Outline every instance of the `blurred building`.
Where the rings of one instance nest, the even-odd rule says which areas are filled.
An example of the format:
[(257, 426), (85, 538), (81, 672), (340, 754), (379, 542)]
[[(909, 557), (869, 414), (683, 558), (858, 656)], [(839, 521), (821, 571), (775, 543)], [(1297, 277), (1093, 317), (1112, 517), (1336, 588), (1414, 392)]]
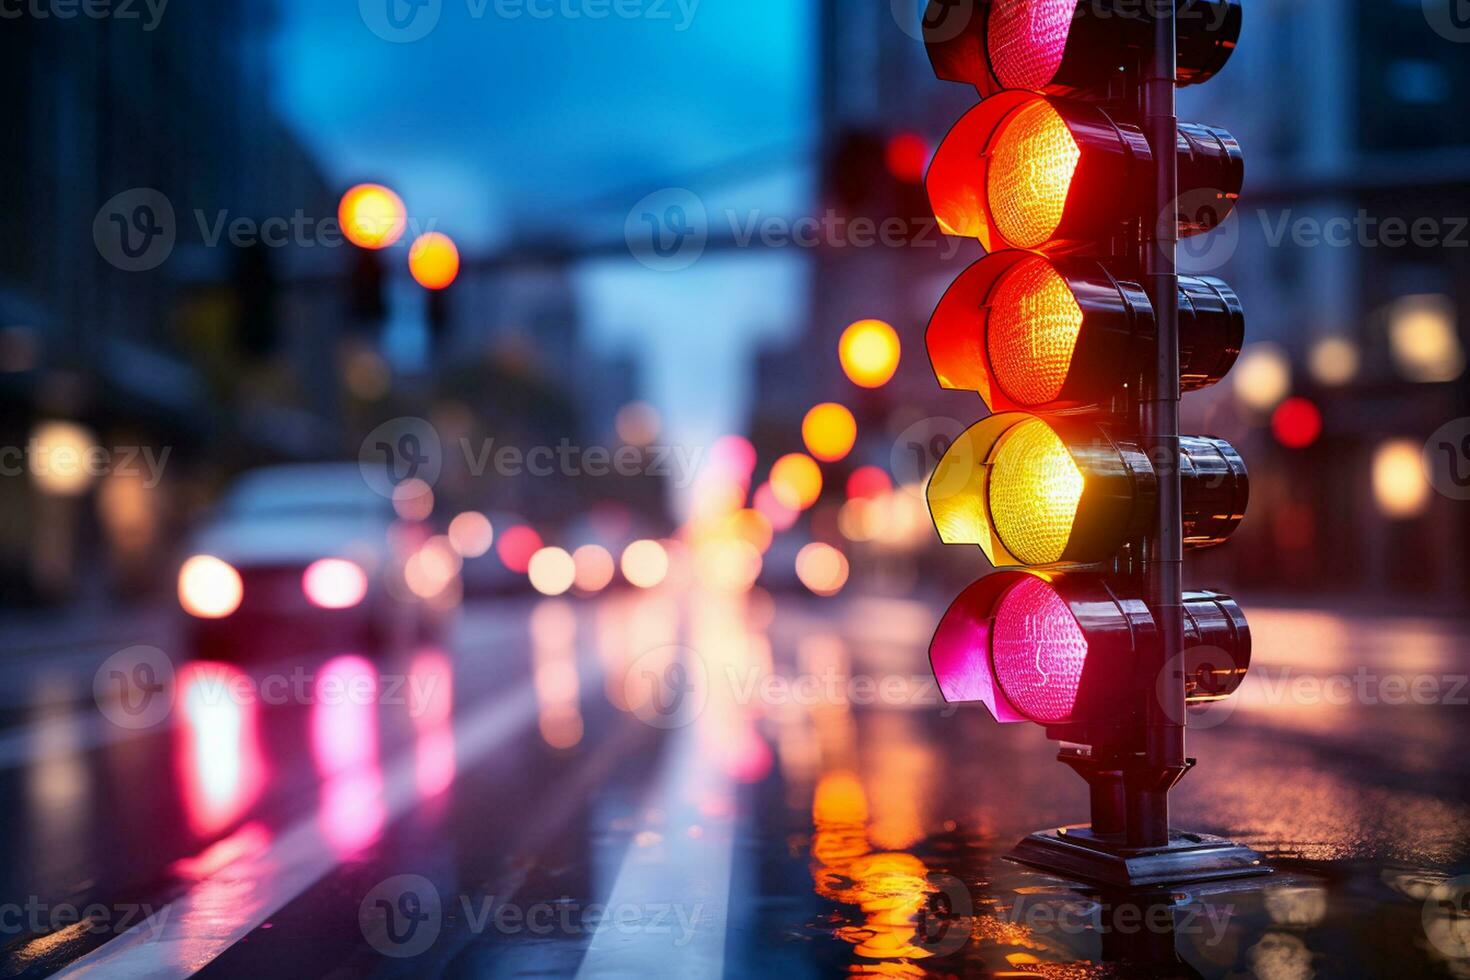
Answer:
[[(1246, 7), (1244, 37), (1226, 70), (1208, 85), (1181, 91), (1181, 117), (1226, 127), (1240, 139), (1247, 158), (1247, 185), (1234, 226), (1183, 247), (1182, 268), (1225, 277), (1246, 303), (1249, 370), (1238, 370), (1221, 387), (1185, 400), (1185, 427), (1236, 441), (1252, 468), (1254, 500), (1235, 544), (1190, 559), (1190, 574), (1202, 582), (1284, 591), (1389, 592), (1444, 598), (1463, 596), (1469, 577), (1467, 506), (1437, 494), (1403, 463), (1405, 446), (1420, 447), (1441, 424), (1470, 414), (1465, 372), (1466, 310), (1470, 305), (1470, 136), (1470, 119), (1456, 109), (1470, 82), (1470, 37), (1450, 38), (1432, 28), (1420, 3), (1385, 4), (1377, 0), (1259, 0)], [(972, 422), (985, 412), (976, 395), (940, 391), (927, 364), (923, 330), (943, 290), (981, 251), (969, 242), (955, 254), (917, 242), (907, 248), (823, 248), (813, 255), (810, 327), (791, 350), (768, 350), (758, 359), (755, 432), (769, 432), (764, 451), (789, 451), (793, 419), (821, 397), (861, 402), (866, 462), (894, 462), (896, 436), (925, 416)], [(854, 184), (873, 193), (858, 205), (893, 215), (907, 206), (890, 192), (896, 181), (879, 160), (894, 134), (916, 133), (932, 148), (976, 98), (973, 90), (935, 80), (918, 34), (918, 3), (858, 5), (824, 0), (820, 15), (819, 88), (825, 169), (814, 210), (844, 206)], [(834, 353), (841, 330), (863, 316), (890, 320), (905, 344), (903, 365), (894, 381), (870, 399), (843, 382)], [(1272, 429), (1273, 415), (1287, 396), (1308, 398), (1322, 415), (1322, 434), (1307, 448), (1288, 448)], [(1385, 480), (1384, 450), (1399, 449)]]
[[(274, 22), (270, 3), (217, 0), (208, 4), (168, 5), (157, 20), (140, 4), (132, 18), (91, 16), (86, 5), (66, 17), (44, 5), (7, 18), (0, 39), (0, 79), (12, 97), (7, 124), (0, 132), (0, 233), (11, 246), (0, 251), (0, 397), (6, 404), (3, 445), (25, 447), (38, 421), (77, 421), (84, 437), (105, 447), (140, 446), (172, 450), (171, 468), (184, 467), (191, 450), (209, 443), (213, 458), (228, 462), (245, 429), (269, 443), (279, 433), (310, 444), (331, 404), (330, 316), (325, 298), (291, 296), (280, 287), (297, 260), (294, 234), (281, 248), (231, 244), (230, 222), (333, 217), (336, 200), (300, 145), (271, 110), (267, 47)], [(61, 499), (41, 481), (6, 475), (0, 482), (8, 520), (0, 544), (0, 597), (65, 593), (72, 560), (100, 538), (120, 580), (158, 571), (150, 561), (180, 500), (165, 503), (179, 487), (174, 479), (148, 493), (114, 484), (126, 478), (110, 473)]]

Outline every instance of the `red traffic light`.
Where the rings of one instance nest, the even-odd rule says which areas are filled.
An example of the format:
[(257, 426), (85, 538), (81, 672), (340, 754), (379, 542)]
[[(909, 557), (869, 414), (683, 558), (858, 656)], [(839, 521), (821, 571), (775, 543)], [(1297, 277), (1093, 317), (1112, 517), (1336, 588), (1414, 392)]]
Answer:
[[(943, 695), (948, 702), (982, 702), (1000, 722), (1030, 721), (1052, 726), (1107, 722), (1131, 715), (1140, 701), (1134, 695), (1155, 679), (1138, 675), (1138, 657), (1159, 641), (1154, 615), (1142, 600), (1093, 574), (1047, 575), (1030, 572), (1000, 572), (977, 581), (957, 598), (941, 621), (930, 647), (931, 664)], [(1249, 627), (1234, 599), (1218, 593), (1198, 592), (1184, 595), (1185, 647), (1183, 670), (1188, 704), (1222, 699), (1236, 691), (1248, 668), (1252, 649)]]
[[(1069, 408), (1105, 403), (1143, 370), (1154, 349), (1157, 331), (1151, 304), (1141, 284), (1118, 280), (1096, 260), (1009, 250), (988, 255), (971, 266), (949, 289), (931, 318), (926, 337), (931, 364), (942, 387), (978, 391), (992, 411)], [(1209, 277), (1182, 277), (1180, 286), (1182, 390), (1202, 390), (1222, 378), (1234, 364), (1243, 343), (1244, 315), (1237, 295), (1224, 281)]]
[[(1122, 71), (1136, 64), (1149, 43), (1153, 24), (1148, 4), (1132, 0), (975, 0), (963, 4), (948, 0), (931, 0), (925, 16), (925, 42), (936, 73), (941, 79), (973, 84), (984, 98), (1008, 88), (1074, 96), (1106, 93)], [(1177, 0), (1178, 81), (1182, 86), (1207, 81), (1222, 69), (1236, 47), (1242, 24), (1240, 0)]]
[[(978, 238), (988, 251), (1015, 248), (1057, 251), (1095, 248), (1148, 208), (1153, 153), (1138, 126), (1116, 120), (1100, 107), (1009, 90), (974, 107), (954, 126), (937, 151), (925, 183), (940, 226), (948, 234)], [(1177, 216), (1182, 237), (1212, 230), (1233, 210), (1244, 176), (1243, 156), (1235, 139), (1221, 129), (1183, 123), (1179, 128), (1179, 181), (1181, 196), (1195, 205)], [(1213, 207), (1198, 207), (1198, 197), (1213, 193)]]

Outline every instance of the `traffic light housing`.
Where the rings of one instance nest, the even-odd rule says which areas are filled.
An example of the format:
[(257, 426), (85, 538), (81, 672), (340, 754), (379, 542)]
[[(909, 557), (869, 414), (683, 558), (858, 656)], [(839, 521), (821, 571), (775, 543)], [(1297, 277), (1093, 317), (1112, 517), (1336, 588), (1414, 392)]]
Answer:
[(1221, 381), (1240, 354), (1245, 325), (1241, 301), (1224, 279), (1177, 275), (1176, 242), (1216, 229), (1236, 207), (1245, 177), (1241, 147), (1224, 129), (1176, 120), (1174, 88), (1205, 82), (1225, 66), (1241, 32), (1240, 0), (971, 0), (931, 0), (925, 19), (925, 44), (938, 77), (974, 86), (982, 99), (957, 122), (937, 150), (924, 181), (932, 209), (946, 234), (977, 239), (988, 252), (948, 289), (929, 323), (925, 342), (940, 386), (976, 392), (991, 412), (950, 444), (925, 491), (938, 535), (947, 544), (977, 546), (995, 570), (962, 593), (942, 619), (931, 645), (931, 666), (947, 700), (983, 702), (999, 721), (1040, 723), (1050, 738), (1070, 744), (1058, 756), (1089, 781), (1093, 825), (1033, 836), (1018, 849), (1024, 860), (1077, 876), (1124, 884), (1232, 876), (1260, 871), (1259, 855), (1234, 845), (1169, 830), (1167, 792), (1194, 763), (1184, 755), (1185, 706), (1231, 696), (1249, 667), (1251, 638), (1244, 615), (1229, 595), (1182, 590), (1184, 550), (1221, 545), (1243, 520), (1250, 492), (1245, 463), (1227, 441), (1178, 433), (1179, 396)]

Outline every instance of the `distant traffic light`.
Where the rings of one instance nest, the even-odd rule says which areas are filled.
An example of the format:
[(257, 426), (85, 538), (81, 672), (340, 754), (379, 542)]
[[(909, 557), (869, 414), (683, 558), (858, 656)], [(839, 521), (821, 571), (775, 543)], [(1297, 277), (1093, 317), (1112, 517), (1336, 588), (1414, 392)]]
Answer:
[(936, 151), (925, 182), (934, 213), (947, 234), (978, 239), (989, 254), (964, 272), (939, 303), (925, 336), (931, 364), (942, 387), (976, 391), (993, 412), (959, 436), (942, 456), (925, 492), (942, 541), (978, 547), (997, 572), (979, 580), (955, 601), (937, 629), (930, 656), (940, 688), (950, 701), (983, 701), (1000, 721), (1035, 721), (1068, 747), (1060, 754), (1091, 786), (1093, 825), (1031, 835), (1017, 851), (1026, 860), (1066, 874), (1127, 885), (1239, 875), (1260, 870), (1259, 856), (1245, 848), (1169, 830), (1167, 792), (1194, 762), (1184, 756), (1185, 705), (1231, 695), (1250, 663), (1250, 633), (1242, 612), (1227, 595), (1181, 590), (1183, 550), (1222, 544), (1243, 519), (1250, 491), (1244, 461), (1225, 440), (1178, 434), (1179, 395), (1221, 381), (1241, 353), (1245, 319), (1236, 293), (1222, 279), (1177, 275), (1177, 239), (1207, 233), (1230, 215), (1245, 175), (1242, 151), (1228, 132), (1175, 118), (1174, 86), (1204, 81), (1224, 67), (1240, 32), (1239, 0), (1139, 4), (1134, 0), (933, 0), (926, 16), (926, 42), (938, 77), (974, 85), (984, 99), (960, 119)]

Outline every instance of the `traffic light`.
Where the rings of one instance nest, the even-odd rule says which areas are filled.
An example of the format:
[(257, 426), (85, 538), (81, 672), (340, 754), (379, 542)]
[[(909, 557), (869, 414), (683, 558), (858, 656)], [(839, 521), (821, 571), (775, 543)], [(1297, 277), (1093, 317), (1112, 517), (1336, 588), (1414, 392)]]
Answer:
[(938, 77), (973, 85), (982, 97), (941, 142), (925, 180), (930, 203), (945, 233), (978, 239), (989, 253), (962, 274), (942, 298), (925, 335), (931, 363), (942, 387), (977, 392), (992, 413), (961, 434), (941, 457), (925, 491), (937, 531), (945, 544), (977, 546), (996, 570), (959, 595), (941, 621), (931, 646), (931, 664), (946, 700), (983, 702), (999, 721), (1039, 723), (1091, 789), (1092, 823), (1030, 836), (1017, 850), (1018, 859), (1077, 877), (1127, 886), (1233, 876), (1263, 871), (1259, 855), (1226, 841), (1169, 829), (1167, 792), (1195, 762), (1184, 755), (1185, 706), (1231, 696), (1250, 665), (1250, 630), (1235, 600), (1216, 592), (1184, 592), (1181, 571), (1183, 552), (1226, 542), (1245, 515), (1250, 485), (1243, 458), (1223, 439), (1178, 433), (1179, 396), (1221, 381), (1240, 354), (1245, 322), (1239, 297), (1221, 278), (1177, 275), (1177, 240), (1208, 233), (1229, 217), (1245, 176), (1241, 148), (1225, 130), (1176, 120), (1174, 88), (1206, 81), (1224, 67), (1240, 33), (1240, 0), (972, 0), (932, 0), (925, 17), (926, 44)]

